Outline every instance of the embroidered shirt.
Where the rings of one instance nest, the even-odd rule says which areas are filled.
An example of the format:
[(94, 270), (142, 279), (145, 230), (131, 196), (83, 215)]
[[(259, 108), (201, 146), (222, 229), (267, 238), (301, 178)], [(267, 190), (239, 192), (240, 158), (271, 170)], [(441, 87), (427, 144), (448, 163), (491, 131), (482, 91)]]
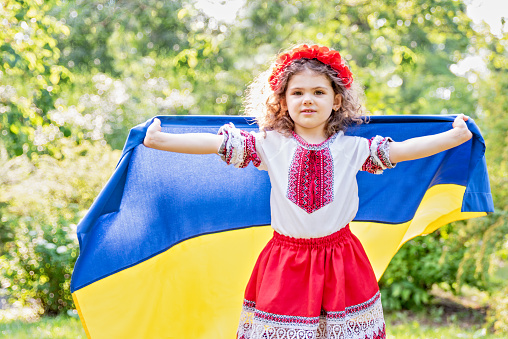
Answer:
[(291, 237), (302, 238), (322, 237), (334, 233), (347, 225), (356, 215), (359, 201), (356, 174), (360, 169), (379, 174), (383, 169), (394, 167), (388, 160), (388, 143), (391, 139), (377, 136), (369, 140), (361, 137), (347, 136), (341, 131), (319, 144), (309, 144), (296, 134), (291, 137), (286, 137), (275, 131), (268, 131), (265, 138), (264, 133), (248, 133), (235, 128), (231, 123), (220, 128), (219, 134), (224, 135), (224, 140), (218, 152), (225, 162), (240, 168), (247, 166), (250, 161), (259, 169), (268, 171), (272, 187), (270, 200), (271, 208), (271, 225), (277, 232)]

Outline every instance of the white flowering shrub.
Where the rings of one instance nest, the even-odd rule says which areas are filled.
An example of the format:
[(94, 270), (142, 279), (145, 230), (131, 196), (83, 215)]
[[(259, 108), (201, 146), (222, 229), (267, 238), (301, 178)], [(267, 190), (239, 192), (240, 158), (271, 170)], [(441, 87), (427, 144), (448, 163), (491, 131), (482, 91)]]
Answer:
[(89, 207), (112, 172), (120, 154), (107, 146), (85, 142), (80, 145), (69, 147), (72, 143), (68, 141), (61, 143), (61, 160), (44, 155), (32, 160), (25, 156), (0, 160), (0, 185), (2, 189), (0, 193), (0, 285), (12, 303), (16, 301), (27, 304), (39, 304), (41, 313), (55, 314), (74, 307), (70, 293), (70, 279), (74, 263), (78, 255), (78, 245), (76, 235), (76, 225)]

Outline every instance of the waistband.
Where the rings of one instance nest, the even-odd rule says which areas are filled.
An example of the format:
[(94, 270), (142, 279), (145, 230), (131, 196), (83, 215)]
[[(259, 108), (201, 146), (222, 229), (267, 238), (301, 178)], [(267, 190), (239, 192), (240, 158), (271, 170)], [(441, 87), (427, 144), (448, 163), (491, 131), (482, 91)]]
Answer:
[(275, 231), (272, 240), (274, 242), (281, 245), (299, 246), (308, 247), (324, 247), (338, 244), (345, 241), (349, 239), (351, 234), (349, 224), (343, 228), (338, 231), (327, 236), (316, 238), (295, 238), (283, 235)]

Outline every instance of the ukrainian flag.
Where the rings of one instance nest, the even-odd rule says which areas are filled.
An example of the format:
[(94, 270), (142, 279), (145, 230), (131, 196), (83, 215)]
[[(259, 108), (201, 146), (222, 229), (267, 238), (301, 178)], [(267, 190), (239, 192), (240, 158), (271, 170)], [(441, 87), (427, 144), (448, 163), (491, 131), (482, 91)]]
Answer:
[[(72, 275), (71, 291), (86, 333), (91, 338), (214, 338), (234, 338), (243, 299), (243, 292), (258, 254), (271, 236), (269, 200), (270, 184), (267, 173), (251, 166), (240, 170), (224, 164), (217, 155), (191, 155), (170, 153), (147, 148), (141, 144), (150, 121), (131, 130), (116, 170), (78, 227), (80, 254)], [(360, 209), (350, 229), (361, 239), (378, 278), (382, 275), (392, 257), (405, 242), (416, 236), (429, 233), (452, 221), (481, 216), (494, 211), (484, 156), (485, 143), (477, 127), (470, 118), (467, 124), (474, 135), (473, 139), (458, 147), (424, 159), (401, 163), (379, 176), (361, 172), (357, 175), (360, 195)], [(370, 138), (376, 135), (390, 136), (396, 141), (445, 131), (452, 128), (453, 117), (443, 116), (372, 116), (369, 123), (349, 129), (347, 134)], [(251, 120), (243, 117), (160, 116), (163, 131), (172, 133), (199, 132), (216, 133), (220, 126), (230, 121), (243, 130), (257, 130)]]

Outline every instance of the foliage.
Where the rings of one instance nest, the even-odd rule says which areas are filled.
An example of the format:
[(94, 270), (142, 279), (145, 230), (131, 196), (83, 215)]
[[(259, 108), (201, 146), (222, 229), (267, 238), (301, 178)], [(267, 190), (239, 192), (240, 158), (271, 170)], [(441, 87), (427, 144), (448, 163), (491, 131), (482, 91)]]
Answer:
[[(508, 232), (508, 212), (499, 212), (481, 219), (468, 221), (464, 226), (460, 233), (456, 235), (457, 241), (447, 249), (447, 252), (454, 257), (448, 259), (457, 259), (459, 266), (457, 272), (457, 285), (467, 284), (471, 286), (475, 286), (484, 290), (488, 290), (492, 291), (501, 287), (504, 282), (496, 280), (494, 268), (492, 262), (501, 251), (506, 240), (506, 235)], [(456, 258), (457, 254), (462, 252), (464, 254), (458, 258)]]
[(487, 324), (497, 333), (508, 333), (508, 287), (504, 288), (504, 289), (494, 293), (491, 300), (489, 309), (487, 315)]
[[(475, 34), (465, 13), (465, 5), (458, 1), (427, 1), (421, 0), (401, 3), (397, 1), (363, 1), (349, 0), (322, 3), (322, 1), (282, 1), (278, 2), (262, 1), (248, 1), (249, 14), (232, 40), (236, 44), (242, 44), (245, 55), (259, 55), (264, 60), (282, 48), (301, 41), (314, 41), (337, 48), (349, 62), (356, 78), (366, 86), (367, 108), (375, 114), (453, 114), (462, 112), (472, 114), (475, 100), (471, 94), (475, 87), (464, 78), (455, 76), (450, 70), (454, 64), (467, 55), (471, 39)], [(255, 71), (259, 64), (254, 64), (251, 69)]]
[(398, 252), (392, 260), (388, 268), (382, 277), (379, 283), (382, 296), (383, 307), (388, 310), (412, 309), (419, 308), (428, 303), (430, 299), (429, 292), (434, 283), (442, 281), (445, 273), (439, 264), (443, 246), (440, 242), (439, 232), (423, 237), (416, 238), (405, 244)]
[(0, 82), (7, 85), (0, 86), (0, 132), (2, 136), (1, 143), (7, 148), (9, 155), (20, 155), (44, 150), (44, 140), (41, 135), (42, 130), (49, 130), (58, 135), (64, 135), (68, 133), (63, 125), (54, 124), (47, 115), (48, 110), (53, 109), (56, 97), (61, 93), (63, 85), (70, 81), (72, 75), (67, 68), (59, 64), (60, 51), (57, 47), (57, 37), (70, 34), (70, 28), (47, 13), (52, 7), (60, 5), (60, 1), (27, 0), (23, 1), (7, 0), (0, 4), (0, 12), (2, 16), (0, 35)]
[(158, 114), (238, 114), (244, 87), (248, 77), (231, 69), (235, 55), (219, 45), (227, 38), (230, 28), (203, 14), (187, 1), (134, 1), (123, 3), (97, 1), (68, 2), (65, 6), (53, 10), (65, 17), (72, 30), (68, 37), (59, 41), (59, 46), (63, 53), (62, 62), (66, 63), (78, 75), (72, 88), (72, 95), (61, 97), (60, 108), (49, 113), (55, 120), (69, 122), (76, 132), (74, 137), (98, 140), (105, 138), (114, 148), (121, 148), (129, 128)]
[(508, 116), (508, 98), (506, 94), (508, 90), (508, 34), (504, 39), (491, 44), (484, 52), (488, 55), (489, 67), (490, 72), (487, 78), (482, 80), (482, 84), (479, 94), (479, 102), (478, 109), (481, 113), (481, 119), (479, 124), (484, 134), (487, 147), (486, 150), (487, 162), (493, 197), (496, 208), (504, 212), (508, 211)]
[[(157, 114), (238, 114), (245, 84), (249, 82), (279, 49), (304, 40), (311, 40), (337, 48), (350, 62), (356, 78), (365, 84), (367, 90), (368, 108), (376, 114), (432, 114), (465, 112), (471, 114), (476, 101), (473, 94), (476, 89), (465, 77), (458, 77), (449, 70), (474, 47), (469, 40), (481, 40), (471, 28), (462, 3), (458, 1), (416, 1), (399, 6), (397, 1), (347, 1), (341, 2), (301, 1), (248, 1), (238, 22), (233, 25), (221, 23), (196, 9), (192, 1), (132, 1), (127, 3), (79, 0), (52, 7), (50, 12), (71, 28), (69, 34), (58, 40), (58, 49), (63, 52), (58, 62), (72, 70), (75, 76), (53, 107), (47, 111), (47, 117), (74, 139), (106, 140), (115, 148), (120, 148), (129, 128)], [(61, 134), (54, 127), (40, 130), (39, 137), (42, 149)]]
[(477, 287), (481, 290), (488, 291), (493, 293), (506, 283), (495, 276), (497, 267), (496, 262), (506, 242), (506, 235), (508, 231), (508, 220), (506, 212), (498, 212), (488, 216), (463, 222), (456, 222), (443, 227), (432, 234), (414, 239), (404, 245), (393, 258), (387, 270), (380, 281), (380, 286), (383, 296), (383, 304), (386, 309), (411, 309), (420, 308), (431, 301), (430, 290), (434, 284), (438, 284), (442, 287), (459, 294), (462, 286), (467, 285)]
[(12, 300), (27, 302), (34, 299), (41, 305), (43, 313), (55, 314), (74, 307), (69, 290), (70, 277), (78, 252), (76, 234), (76, 225), (106, 180), (118, 157), (118, 152), (112, 152), (108, 146), (94, 145), (87, 143), (76, 146), (64, 141), (59, 147), (63, 157), (60, 161), (45, 155), (30, 160), (27, 156), (16, 157), (0, 164), (0, 172), (5, 173), (0, 179), (0, 186), (7, 188), (0, 191), (0, 228), (10, 241), (0, 243), (0, 283)]

